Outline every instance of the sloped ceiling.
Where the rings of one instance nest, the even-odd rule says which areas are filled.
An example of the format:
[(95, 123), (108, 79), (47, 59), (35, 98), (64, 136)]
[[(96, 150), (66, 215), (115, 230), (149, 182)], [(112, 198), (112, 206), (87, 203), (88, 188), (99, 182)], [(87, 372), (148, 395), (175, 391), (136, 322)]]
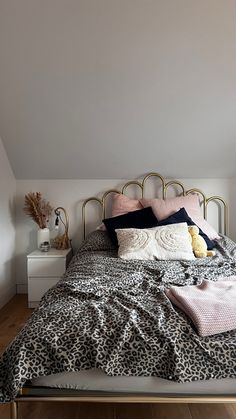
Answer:
[(34, 0), (0, 0), (0, 136), (3, 141), (17, 179), (44, 178), (131, 178), (155, 169), (166, 176), (185, 177), (235, 177), (236, 123), (236, 6), (235, 0)]

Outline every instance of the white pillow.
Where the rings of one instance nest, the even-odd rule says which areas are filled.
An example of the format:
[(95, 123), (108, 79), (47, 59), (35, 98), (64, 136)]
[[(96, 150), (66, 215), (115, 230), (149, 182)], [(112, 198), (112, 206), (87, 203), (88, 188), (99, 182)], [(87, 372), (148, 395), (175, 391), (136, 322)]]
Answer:
[(179, 223), (177, 224), (161, 226), (148, 229), (138, 229), (134, 228), (124, 229), (116, 229), (117, 236), (119, 247), (118, 252), (118, 256), (123, 259), (130, 259), (153, 260), (157, 259), (164, 260), (191, 260), (195, 259), (193, 252), (189, 233), (187, 223)]

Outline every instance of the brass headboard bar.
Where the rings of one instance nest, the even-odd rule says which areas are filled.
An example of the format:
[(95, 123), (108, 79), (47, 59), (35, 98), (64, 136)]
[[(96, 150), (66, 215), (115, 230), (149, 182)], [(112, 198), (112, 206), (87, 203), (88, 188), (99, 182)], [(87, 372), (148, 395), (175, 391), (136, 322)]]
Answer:
[(213, 201), (216, 202), (218, 201), (222, 203), (223, 204), (224, 212), (224, 234), (227, 235), (228, 233), (228, 207), (225, 201), (222, 197), (218, 196), (213, 196), (206, 199), (206, 218), (207, 216), (207, 209), (209, 202)]
[(82, 209), (82, 216), (83, 232), (83, 236), (85, 240), (86, 234), (86, 214), (85, 212), (86, 206), (88, 203), (93, 201), (97, 202), (101, 205), (103, 213), (104, 211), (104, 207), (102, 199), (100, 199), (96, 197), (92, 197), (87, 199), (83, 202)]
[(126, 183), (122, 188), (121, 193), (124, 194), (124, 193), (127, 188), (128, 187), (132, 185), (135, 185), (140, 187), (141, 189), (141, 193), (143, 198), (143, 186), (140, 182), (136, 181), (130, 181)]
[(119, 193), (119, 194), (121, 193), (120, 190), (112, 189), (107, 191), (103, 194), (103, 195), (101, 199), (103, 208), (102, 207), (103, 213), (103, 218), (105, 218), (106, 214), (106, 206), (105, 204), (106, 198), (109, 194), (114, 193)]
[(143, 198), (144, 194), (144, 191), (147, 180), (153, 177), (160, 179), (162, 188), (162, 196), (164, 200), (166, 197), (167, 189), (171, 186), (177, 186), (181, 188), (183, 195), (187, 195), (192, 193), (196, 193), (200, 195), (202, 199), (203, 211), (203, 215), (206, 220), (207, 216), (207, 207), (209, 202), (214, 201), (218, 201), (223, 204), (224, 210), (224, 234), (227, 234), (228, 230), (228, 208), (226, 203), (222, 197), (218, 196), (212, 196), (208, 198), (206, 196), (201, 190), (196, 188), (192, 188), (188, 190), (185, 190), (184, 185), (179, 181), (175, 180), (171, 180), (166, 182), (163, 176), (158, 173), (154, 172), (150, 172), (144, 177), (142, 181), (135, 180), (127, 182), (120, 190), (114, 189), (109, 190), (104, 193), (101, 199), (96, 197), (92, 197), (87, 199), (83, 202), (82, 209), (82, 218), (84, 239), (86, 236), (86, 207), (88, 203), (94, 201), (100, 204), (102, 211), (102, 218), (105, 218), (106, 208), (106, 199), (108, 195), (112, 193), (117, 193), (124, 194), (127, 188), (132, 185), (137, 186), (141, 189), (141, 194)]
[(162, 196), (163, 200), (165, 196), (164, 190), (165, 192), (165, 180), (162, 175), (159, 175), (161, 174), (154, 172), (150, 172), (152, 173), (147, 174), (144, 178), (142, 182), (142, 196), (143, 198), (144, 187), (147, 180), (152, 177), (156, 177), (160, 179), (162, 184)]
[(186, 195), (193, 193), (194, 194), (196, 193), (201, 195), (204, 201), (206, 201), (207, 197), (206, 199), (206, 196), (200, 189), (196, 188), (192, 188), (186, 191)]
[(163, 198), (165, 199), (166, 198), (166, 194), (167, 190), (170, 186), (172, 186), (176, 185), (181, 187), (183, 194), (184, 196), (185, 194), (185, 189), (182, 183), (178, 181), (173, 180), (175, 181), (170, 181), (165, 184), (164, 189), (164, 194)]
[(102, 199), (102, 201), (105, 202), (106, 197), (111, 193), (119, 193), (120, 195), (121, 191), (117, 189), (112, 189), (107, 191), (103, 194)]
[(102, 209), (102, 218), (105, 218), (105, 201), (107, 196), (111, 193), (121, 193), (120, 190), (115, 189), (111, 189), (111, 190), (106, 191), (103, 195), (101, 199), (94, 197), (89, 198), (84, 201), (82, 207), (82, 219), (83, 229), (83, 233), (84, 239), (86, 236), (86, 212), (85, 214), (86, 205), (90, 202), (94, 201), (99, 203)]

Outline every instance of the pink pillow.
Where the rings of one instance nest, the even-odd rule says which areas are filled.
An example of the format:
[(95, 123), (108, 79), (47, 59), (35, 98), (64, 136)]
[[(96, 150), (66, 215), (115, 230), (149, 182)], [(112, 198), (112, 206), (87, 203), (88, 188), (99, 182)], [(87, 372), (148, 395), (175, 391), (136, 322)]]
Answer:
[(177, 211), (181, 208), (184, 207), (190, 217), (199, 228), (212, 240), (221, 238), (214, 229), (203, 217), (199, 202), (199, 198), (197, 194), (190, 194), (185, 196), (179, 196), (174, 198), (160, 199), (141, 199), (140, 202), (143, 207), (147, 207), (151, 206), (154, 213), (159, 221), (163, 220)]
[(129, 212), (130, 212), (142, 209), (143, 207), (140, 202), (140, 201), (136, 199), (132, 199), (122, 194), (113, 194), (112, 207), (112, 217), (113, 217), (125, 214)]
[[(118, 216), (121, 215), (137, 210), (143, 209), (143, 207), (139, 201), (139, 200), (129, 198), (126, 196), (122, 194), (117, 193), (113, 195), (112, 200), (112, 217)], [(106, 227), (103, 223), (97, 227), (96, 230), (99, 230), (106, 231)]]

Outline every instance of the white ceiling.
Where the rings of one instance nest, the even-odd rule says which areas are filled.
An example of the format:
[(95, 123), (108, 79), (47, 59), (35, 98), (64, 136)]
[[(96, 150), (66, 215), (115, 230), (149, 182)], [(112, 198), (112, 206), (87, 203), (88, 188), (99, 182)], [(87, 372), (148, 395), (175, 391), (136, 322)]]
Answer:
[(131, 178), (155, 169), (167, 177), (236, 177), (235, 153), (236, 147), (236, 6), (235, 0), (0, 0), (0, 133), (17, 179), (64, 178)]

